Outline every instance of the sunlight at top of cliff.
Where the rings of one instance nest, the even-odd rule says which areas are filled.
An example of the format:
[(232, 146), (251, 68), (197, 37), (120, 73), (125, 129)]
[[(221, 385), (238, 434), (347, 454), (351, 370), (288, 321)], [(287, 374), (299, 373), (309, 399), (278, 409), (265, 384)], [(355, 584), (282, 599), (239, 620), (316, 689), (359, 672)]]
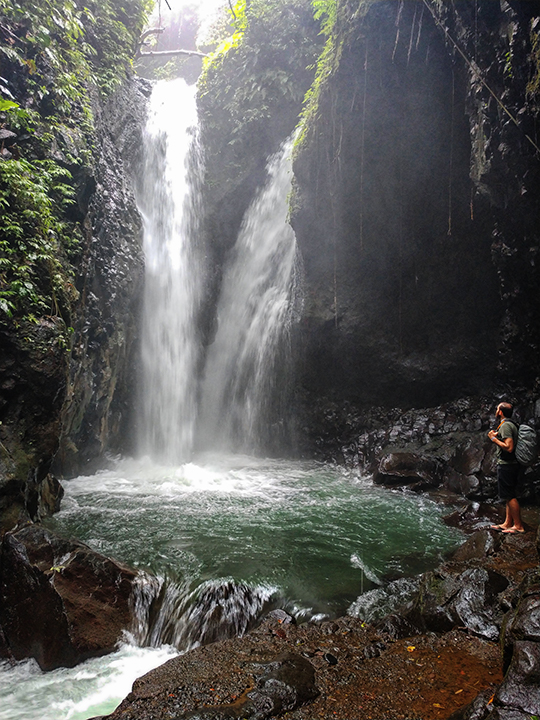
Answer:
[(167, 27), (178, 22), (180, 18), (196, 18), (198, 27), (197, 34), (197, 44), (205, 42), (220, 13), (227, 5), (226, 0), (158, 0), (155, 4), (148, 23), (149, 27)]

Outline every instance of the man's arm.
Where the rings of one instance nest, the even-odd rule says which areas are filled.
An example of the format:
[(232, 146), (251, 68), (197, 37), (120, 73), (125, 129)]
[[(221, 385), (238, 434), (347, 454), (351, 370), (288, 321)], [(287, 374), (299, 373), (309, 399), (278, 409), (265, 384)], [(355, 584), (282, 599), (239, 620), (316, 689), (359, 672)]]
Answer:
[(488, 433), (488, 437), (496, 444), (502, 448), (509, 453), (513, 452), (514, 448), (514, 441), (512, 436), (507, 437), (502, 440), (496, 437), (498, 431), (492, 430)]

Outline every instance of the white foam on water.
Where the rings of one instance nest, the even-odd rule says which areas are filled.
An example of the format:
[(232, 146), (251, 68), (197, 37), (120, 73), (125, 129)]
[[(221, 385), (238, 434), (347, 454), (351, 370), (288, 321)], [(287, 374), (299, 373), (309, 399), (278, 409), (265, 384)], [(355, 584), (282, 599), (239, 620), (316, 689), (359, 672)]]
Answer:
[(13, 666), (6, 662), (0, 664), (0, 720), (84, 720), (99, 715), (111, 713), (130, 691), (134, 680), (177, 655), (178, 651), (168, 645), (158, 648), (141, 648), (123, 643), (117, 651), (107, 656), (91, 659), (73, 668), (62, 668), (44, 673), (33, 660), (18, 663)]
[(380, 585), (382, 584), (382, 582), (375, 572), (371, 569), (363, 559), (356, 554), (352, 554), (350, 560), (352, 566), (356, 568), (361, 569), (366, 577), (375, 584)]

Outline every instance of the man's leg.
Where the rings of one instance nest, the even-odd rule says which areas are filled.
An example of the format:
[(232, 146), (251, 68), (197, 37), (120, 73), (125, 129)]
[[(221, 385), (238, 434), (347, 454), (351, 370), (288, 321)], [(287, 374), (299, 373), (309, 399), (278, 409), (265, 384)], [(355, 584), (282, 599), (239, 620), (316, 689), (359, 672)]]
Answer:
[(507, 530), (511, 528), (513, 524), (513, 519), (512, 514), (510, 508), (510, 502), (512, 501), (506, 501), (506, 514), (504, 522), (499, 526), (502, 530)]
[[(503, 528), (509, 532), (523, 532), (524, 530), (521, 519), (519, 502), (518, 502), (517, 498), (513, 498), (507, 502), (506, 506), (507, 510), (507, 516), (504, 524), (506, 528)], [(510, 521), (510, 525), (506, 524)]]

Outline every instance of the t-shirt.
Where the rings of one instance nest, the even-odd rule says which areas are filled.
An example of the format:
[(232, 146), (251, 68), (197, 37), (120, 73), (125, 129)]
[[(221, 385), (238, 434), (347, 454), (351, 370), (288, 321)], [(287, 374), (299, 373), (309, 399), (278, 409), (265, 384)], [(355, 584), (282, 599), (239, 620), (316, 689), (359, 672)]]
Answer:
[(503, 441), (510, 437), (513, 437), (513, 445), (514, 451), (510, 453), (497, 445), (497, 464), (517, 464), (517, 461), (515, 457), (515, 452), (518, 436), (518, 431), (516, 425), (511, 421), (505, 420), (499, 428), (496, 437)]

